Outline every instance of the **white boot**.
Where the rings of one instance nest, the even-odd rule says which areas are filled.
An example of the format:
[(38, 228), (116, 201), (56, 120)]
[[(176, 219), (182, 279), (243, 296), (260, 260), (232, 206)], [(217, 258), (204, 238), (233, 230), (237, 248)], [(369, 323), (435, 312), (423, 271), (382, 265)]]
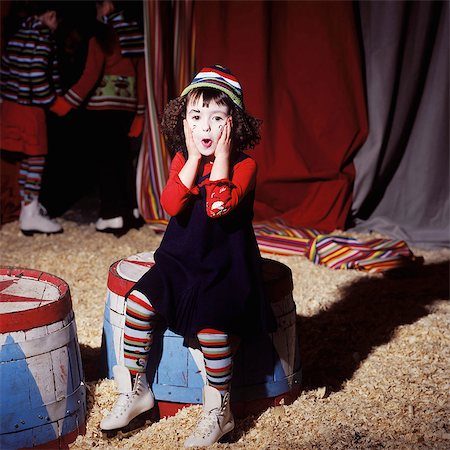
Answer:
[(19, 221), (21, 230), (24, 234), (29, 236), (35, 233), (39, 233), (54, 234), (63, 232), (62, 226), (55, 220), (48, 217), (47, 212), (43, 206), (39, 203), (37, 199), (34, 199), (31, 203), (27, 204), (22, 203)]
[(100, 428), (105, 431), (120, 429), (128, 425), (132, 419), (145, 412), (153, 408), (154, 404), (154, 397), (149, 385), (145, 374), (137, 374), (135, 379), (134, 386), (131, 385), (131, 375), (128, 369), (124, 366), (116, 366), (113, 367), (114, 379), (119, 392), (119, 396), (114, 405), (112, 411), (100, 422)]
[(234, 419), (230, 407), (230, 395), (228, 391), (223, 398), (218, 390), (210, 386), (206, 385), (203, 391), (203, 411), (200, 420), (191, 436), (184, 443), (184, 447), (203, 447), (211, 445), (217, 442), (223, 436), (234, 429)]
[(113, 232), (121, 230), (124, 226), (124, 221), (122, 216), (118, 216), (113, 218), (107, 219), (99, 218), (96, 222), (95, 226), (97, 231), (106, 232)]

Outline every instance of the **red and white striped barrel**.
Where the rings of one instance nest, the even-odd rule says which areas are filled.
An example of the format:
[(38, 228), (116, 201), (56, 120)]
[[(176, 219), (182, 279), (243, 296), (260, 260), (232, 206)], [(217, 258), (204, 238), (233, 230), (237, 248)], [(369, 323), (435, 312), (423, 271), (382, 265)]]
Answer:
[(28, 269), (0, 267), (0, 412), (0, 448), (9, 450), (21, 448), (68, 448), (68, 444), (74, 441), (78, 435), (85, 433), (86, 405), (86, 393), (75, 321), (72, 306), (69, 287), (62, 279), (44, 272)]
[[(296, 312), (292, 294), (293, 290), (292, 275), (288, 267), (276, 261), (263, 259), (263, 273), (265, 288), (278, 325), (276, 332), (262, 336), (248, 337), (242, 341), (235, 356), (232, 387), (233, 407), (235, 414), (242, 417), (259, 412), (282, 401), (287, 403), (295, 399), (298, 394), (301, 380), (301, 364), (296, 332)], [(188, 404), (201, 403), (203, 385), (206, 378), (203, 357), (196, 340), (191, 340), (189, 348), (184, 347), (184, 338), (166, 329), (161, 340), (156, 333), (152, 350), (154, 355), (159, 355), (157, 362), (150, 356), (149, 363), (153, 391), (158, 402), (161, 416), (169, 416), (174, 414), (182, 407)], [(103, 330), (102, 356), (106, 359), (105, 372), (109, 378), (113, 378), (112, 369), (115, 364), (124, 365), (123, 336), (126, 307), (125, 297), (140, 277), (149, 270), (154, 263), (153, 253), (141, 253), (113, 263), (109, 271)]]

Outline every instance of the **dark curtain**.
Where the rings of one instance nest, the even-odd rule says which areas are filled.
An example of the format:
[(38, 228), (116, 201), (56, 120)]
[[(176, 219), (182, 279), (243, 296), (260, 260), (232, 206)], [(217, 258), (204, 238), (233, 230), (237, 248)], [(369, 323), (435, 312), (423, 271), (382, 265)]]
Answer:
[(405, 1), (387, 2), (361, 1), (359, 6), (366, 78), (370, 132), (366, 141), (355, 157), (356, 176), (352, 209), (357, 231), (377, 231), (405, 240), (410, 244), (428, 247), (450, 245), (449, 173), (449, 25), (448, 2), (419, 2)]
[[(10, 152), (0, 151), (0, 225), (18, 219), (20, 211), (20, 199), (18, 181), (20, 160), (17, 154)], [(8, 0), (0, 1), (1, 40), (0, 41), (0, 57), (1, 55), (7, 38), (13, 34), (20, 23), (19, 18), (12, 22), (6, 20), (11, 11), (11, 2)]]
[(253, 152), (259, 168), (255, 214), (257, 219), (284, 218), (290, 225), (312, 227), (327, 231), (343, 228), (351, 206), (354, 175), (353, 157), (366, 138), (367, 124), (363, 82), (355, 16), (352, 2), (231, 1), (215, 2), (202, 1), (195, 4), (196, 37), (196, 65), (198, 69), (206, 65), (219, 64), (229, 67), (239, 79), (244, 89), (244, 100), (250, 113), (263, 120), (262, 141)]

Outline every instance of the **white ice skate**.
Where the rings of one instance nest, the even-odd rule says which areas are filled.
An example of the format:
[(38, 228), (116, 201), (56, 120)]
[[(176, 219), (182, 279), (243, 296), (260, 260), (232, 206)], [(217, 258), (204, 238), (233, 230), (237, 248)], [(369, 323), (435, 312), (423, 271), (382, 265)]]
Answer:
[[(119, 394), (111, 412), (101, 421), (100, 428), (109, 435), (119, 432), (125, 433), (130, 431), (127, 427), (133, 419), (152, 409), (154, 405), (154, 397), (149, 385), (145, 374), (137, 374), (135, 380), (133, 387), (131, 383), (131, 375), (127, 367), (115, 365), (113, 369), (114, 378)], [(142, 419), (143, 425), (148, 417)]]
[(22, 203), (19, 220), (21, 232), (29, 237), (36, 233), (54, 234), (63, 232), (62, 226), (55, 220), (48, 217), (46, 209), (39, 203), (37, 199), (34, 199), (31, 203), (27, 204)]
[(122, 230), (124, 226), (124, 221), (122, 216), (118, 216), (113, 218), (107, 219), (99, 218), (96, 222), (95, 227), (97, 231), (102, 232), (109, 233), (113, 233), (118, 232)]
[(230, 407), (230, 394), (227, 392), (223, 398), (218, 390), (210, 386), (206, 385), (203, 390), (203, 410), (202, 415), (192, 435), (184, 443), (184, 447), (205, 447), (218, 442), (220, 438), (234, 429), (234, 419)]

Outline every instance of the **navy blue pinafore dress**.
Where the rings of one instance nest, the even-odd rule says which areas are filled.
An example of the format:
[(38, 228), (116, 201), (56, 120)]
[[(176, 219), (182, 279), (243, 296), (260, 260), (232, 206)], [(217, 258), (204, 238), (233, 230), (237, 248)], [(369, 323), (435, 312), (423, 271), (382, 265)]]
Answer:
[[(254, 190), (248, 193), (230, 213), (218, 218), (210, 218), (206, 212), (206, 189), (202, 184), (210, 174), (196, 179), (200, 192), (182, 212), (171, 218), (161, 243), (154, 256), (155, 264), (137, 283), (134, 288), (146, 295), (157, 312), (165, 321), (170, 330), (186, 338), (192, 337), (205, 328), (212, 328), (237, 336), (272, 331), (276, 328), (274, 317), (265, 295), (261, 269), (261, 258), (252, 226), (254, 195)], [(247, 155), (240, 153), (236, 162), (242, 161)]]

